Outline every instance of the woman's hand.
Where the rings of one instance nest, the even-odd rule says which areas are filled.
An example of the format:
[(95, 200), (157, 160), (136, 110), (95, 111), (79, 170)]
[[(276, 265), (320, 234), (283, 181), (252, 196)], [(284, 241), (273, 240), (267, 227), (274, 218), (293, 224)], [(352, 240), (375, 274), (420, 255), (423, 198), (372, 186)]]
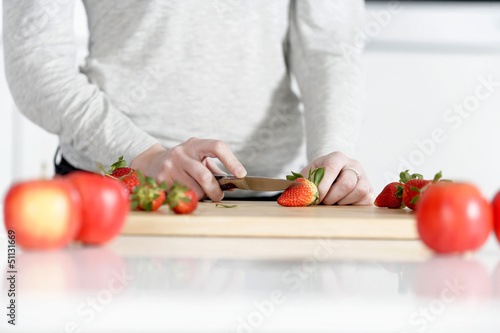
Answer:
[(310, 168), (315, 169), (321, 167), (325, 168), (325, 174), (318, 187), (319, 191), (319, 198), (320, 202), (326, 205), (330, 205), (334, 204), (345, 205), (351, 204), (358, 205), (373, 205), (374, 199), (375, 198), (372, 187), (361, 165), (358, 161), (349, 158), (341, 152), (335, 152), (325, 156), (319, 157), (301, 171), (301, 175), (307, 175)]
[(185, 185), (194, 190), (199, 198), (201, 199), (207, 196), (214, 201), (219, 201), (223, 199), (224, 195), (212, 173), (224, 173), (210, 158), (218, 158), (226, 168), (236, 177), (244, 177), (247, 173), (245, 169), (224, 142), (218, 140), (191, 138), (185, 142), (168, 150), (157, 144), (135, 158), (131, 163), (131, 167), (140, 170), (149, 176), (153, 177), (159, 182), (165, 181), (170, 186), (176, 181), (180, 182)]

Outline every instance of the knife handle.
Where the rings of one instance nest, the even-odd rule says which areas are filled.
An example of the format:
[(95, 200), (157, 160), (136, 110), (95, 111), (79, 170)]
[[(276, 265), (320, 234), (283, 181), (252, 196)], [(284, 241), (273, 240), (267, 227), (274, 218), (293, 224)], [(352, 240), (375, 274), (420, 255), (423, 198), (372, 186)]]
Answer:
[(222, 191), (225, 191), (237, 188), (236, 185), (229, 183), (225, 184), (221, 184), (220, 187)]
[[(237, 186), (231, 183), (223, 183), (225, 184), (220, 184), (220, 187), (222, 191), (232, 190), (233, 189), (237, 188)], [(222, 179), (227, 177), (227, 175), (218, 174), (214, 174), (215, 179), (218, 180)]]

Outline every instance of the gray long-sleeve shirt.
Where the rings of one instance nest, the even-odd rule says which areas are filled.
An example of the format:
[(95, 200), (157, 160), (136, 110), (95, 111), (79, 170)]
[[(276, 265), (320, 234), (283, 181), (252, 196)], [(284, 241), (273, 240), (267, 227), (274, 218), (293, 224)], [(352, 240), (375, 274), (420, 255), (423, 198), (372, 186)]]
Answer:
[[(7, 79), (14, 99), (19, 109), (30, 119), (48, 131), (59, 135), (62, 153), (68, 161), (79, 168), (95, 170), (96, 161), (108, 165), (122, 155), (129, 161), (157, 142), (170, 149), (192, 137), (220, 139), (226, 142), (252, 175), (281, 176), (291, 169), (298, 169), (297, 161), (301, 161), (300, 149), (305, 137), (308, 161), (336, 150), (352, 154), (361, 116), (360, 107), (362, 94), (358, 52), (363, 16), (363, 0), (84, 0), (89, 26), (89, 53), (85, 65), (79, 68), (74, 64), (75, 47), (73, 27), (74, 0), (4, 0), (4, 47)], [(300, 99), (291, 89), (291, 73), (296, 77), (301, 95)], [(300, 110), (300, 101), (304, 106), (303, 116)]]

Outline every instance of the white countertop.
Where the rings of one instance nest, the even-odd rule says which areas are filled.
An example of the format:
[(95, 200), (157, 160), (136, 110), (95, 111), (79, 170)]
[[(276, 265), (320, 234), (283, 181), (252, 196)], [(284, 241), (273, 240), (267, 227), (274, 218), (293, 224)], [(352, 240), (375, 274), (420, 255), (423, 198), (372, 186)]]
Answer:
[[(17, 256), (17, 326), (7, 325), (6, 310), (8, 303), (6, 278), (0, 298), (2, 311), (0, 332), (500, 332), (500, 247), (493, 237), (478, 253), (464, 257), (450, 256), (434, 256), (418, 241), (349, 240), (144, 237), (122, 236), (104, 247), (83, 247), (75, 245), (66, 250), (55, 252), (19, 252)], [(4, 273), (6, 269), (6, 236), (0, 233), (0, 244)]]

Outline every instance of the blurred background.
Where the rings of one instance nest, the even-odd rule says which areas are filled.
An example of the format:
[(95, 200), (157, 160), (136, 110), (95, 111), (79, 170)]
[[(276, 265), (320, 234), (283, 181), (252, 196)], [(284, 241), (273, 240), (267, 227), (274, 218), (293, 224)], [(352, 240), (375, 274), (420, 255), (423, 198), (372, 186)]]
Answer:
[[(357, 158), (362, 162), (377, 193), (389, 182), (397, 180), (398, 172), (407, 168), (431, 178), (437, 171), (442, 170), (445, 178), (464, 180), (475, 182), (490, 199), (500, 188), (500, 130), (500, 16), (500, 1), (367, 1), (366, 27), (360, 34), (367, 44), (364, 54), (364, 67), (366, 79), (366, 117), (361, 133)], [(3, 69), (0, 74), (0, 106), (2, 110), (0, 133), (2, 160), (0, 164), (0, 191), (3, 197), (12, 180), (40, 177), (43, 164), (49, 177), (53, 174), (53, 158), (57, 145), (57, 138), (34, 125), (17, 111), (10, 96)], [(75, 13), (75, 31), (78, 48), (77, 61), (82, 62), (86, 54), (87, 35), (85, 10), (79, 1)], [(3, 68), (3, 52), (0, 59)]]

